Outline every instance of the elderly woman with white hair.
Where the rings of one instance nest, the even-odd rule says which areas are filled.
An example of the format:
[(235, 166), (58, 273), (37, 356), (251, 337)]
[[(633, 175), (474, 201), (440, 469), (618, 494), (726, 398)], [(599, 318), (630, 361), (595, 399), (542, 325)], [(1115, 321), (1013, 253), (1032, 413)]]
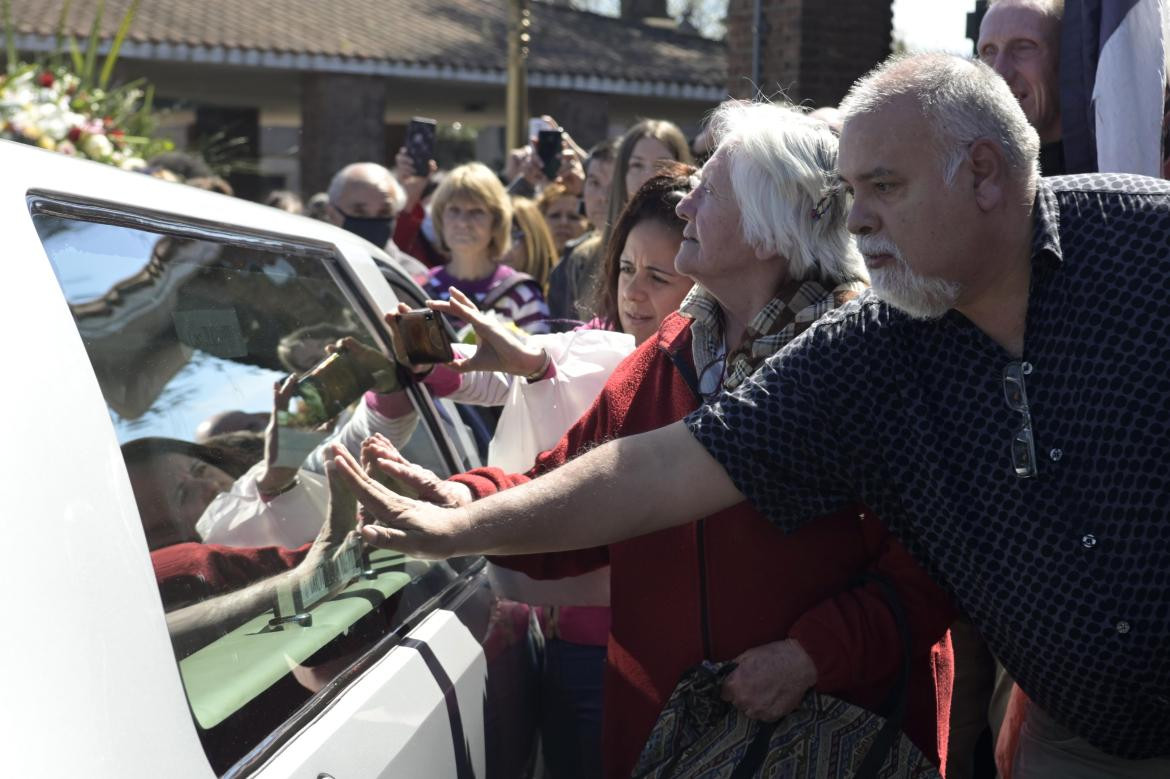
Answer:
[[(629, 775), (665, 702), (684, 671), (704, 661), (736, 661), (739, 666), (723, 681), (722, 696), (752, 718), (773, 721), (793, 710), (811, 688), (875, 710), (887, 699), (904, 658), (910, 657), (904, 729), (927, 757), (937, 762), (946, 738), (950, 678), (946, 630), (954, 615), (950, 601), (892, 538), (875, 515), (859, 504), (829, 514), (787, 537), (745, 501), (710, 517), (649, 535), (590, 550), (492, 558), (539, 579), (575, 575), (610, 564), (612, 620), (605, 677), (602, 756), (605, 776)], [(676, 211), (687, 221), (675, 268), (697, 282), (679, 309), (616, 370), (594, 407), (525, 475), (511, 475), (486, 467), (429, 486), (432, 501), (454, 507), (518, 484), (554, 468), (603, 441), (650, 431), (681, 419), (712, 394), (748, 382), (757, 366), (819, 318), (861, 292), (867, 280), (864, 264), (846, 228), (847, 197), (836, 186), (837, 139), (827, 126), (788, 106), (729, 102), (717, 109), (710, 124), (717, 149)], [(907, 648), (879, 584), (858, 585), (859, 575), (880, 572), (900, 594), (912, 638)], [(373, 489), (351, 465), (348, 472), (367, 508), (378, 518), (390, 500), (370, 500)], [(370, 542), (392, 544), (388, 530), (368, 527), (363, 533)], [(413, 510), (409, 501), (398, 501), (398, 511)], [(851, 431), (841, 429), (843, 447)]]

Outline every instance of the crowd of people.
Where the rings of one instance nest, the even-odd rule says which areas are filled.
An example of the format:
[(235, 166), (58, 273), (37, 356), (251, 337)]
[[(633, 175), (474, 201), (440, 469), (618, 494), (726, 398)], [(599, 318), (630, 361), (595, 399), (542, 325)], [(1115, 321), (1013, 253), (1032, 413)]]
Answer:
[[(185, 543), (297, 550), (274, 566), (289, 570), (354, 527), (366, 543), (433, 558), (488, 554), (502, 595), (540, 607), (546, 636), (541, 718), (545, 767), (549, 777), (658, 775), (645, 766), (676, 688), (693, 668), (716, 663), (720, 698), (752, 722), (780, 722), (815, 693), (834, 697), (895, 722), (929, 767), (948, 777), (1160, 777), (1170, 775), (1170, 526), (1161, 513), (1170, 488), (1161, 459), (1170, 367), (1160, 275), (1170, 214), (1170, 184), (1119, 174), (1051, 178), (1064, 172), (1057, 80), (1061, 3), (1044, 0), (998, 0), (983, 19), (975, 61), (935, 54), (892, 58), (858, 81), (840, 106), (814, 111), (773, 102), (729, 101), (711, 112), (694, 144), (670, 121), (646, 120), (585, 152), (566, 131), (561, 165), (550, 179), (533, 146), (515, 151), (501, 173), (475, 162), (420, 176), (404, 149), (389, 168), (368, 161), (344, 167), (311, 211), (380, 247), (411, 272), (458, 335), (452, 362), (415, 365), (396, 348), (396, 361), (434, 396), (499, 408), (487, 466), (443, 479), (402, 455), (415, 413), (395, 381), (367, 392), (337, 436), (297, 469), (276, 468), (263, 451), (228, 458), (206, 446), (150, 438), (124, 447), (132, 475), (203, 463), (190, 505), (147, 529), (157, 554)], [(198, 630), (199, 613), (185, 609), (173, 629)], [(397, 344), (406, 306), (385, 315)], [(296, 197), (277, 192), (270, 205), (300, 210)], [(287, 404), (288, 385), (274, 388), (274, 408)], [(141, 506), (150, 505), (149, 486), (134, 484)]]

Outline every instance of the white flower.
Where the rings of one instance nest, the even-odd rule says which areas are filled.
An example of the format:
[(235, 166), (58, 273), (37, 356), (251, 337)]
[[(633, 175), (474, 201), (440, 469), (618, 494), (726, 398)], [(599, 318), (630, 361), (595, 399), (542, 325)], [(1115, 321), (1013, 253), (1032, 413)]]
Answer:
[(108, 137), (102, 134), (86, 135), (81, 142), (81, 150), (88, 158), (99, 160), (103, 160), (107, 158), (112, 154), (114, 150), (113, 146)]

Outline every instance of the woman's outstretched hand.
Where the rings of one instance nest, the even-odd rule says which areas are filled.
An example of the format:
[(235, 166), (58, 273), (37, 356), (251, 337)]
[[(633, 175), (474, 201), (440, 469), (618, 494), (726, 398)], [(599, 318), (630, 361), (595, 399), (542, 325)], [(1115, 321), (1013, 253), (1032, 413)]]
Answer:
[(363, 540), (375, 547), (393, 549), (419, 558), (442, 559), (456, 555), (455, 541), (458, 535), (458, 509), (445, 508), (401, 496), (376, 481), (349, 452), (335, 444), (331, 449), (333, 463), (341, 479), (346, 483), (361, 506), (359, 517), (359, 528)]
[(481, 312), (474, 302), (458, 289), (451, 287), (448, 301), (429, 300), (426, 305), (433, 310), (468, 322), (475, 332), (477, 346), (476, 353), (470, 357), (457, 359), (448, 366), (457, 372), (486, 371), (499, 371), (519, 376), (531, 376), (547, 363), (544, 350), (523, 341), (502, 322)]
[(376, 481), (405, 497), (422, 500), (440, 506), (452, 508), (468, 504), (473, 500), (470, 490), (462, 484), (445, 481), (428, 469), (406, 460), (390, 440), (380, 433), (376, 433), (363, 442), (361, 450), (361, 463), (366, 472)]

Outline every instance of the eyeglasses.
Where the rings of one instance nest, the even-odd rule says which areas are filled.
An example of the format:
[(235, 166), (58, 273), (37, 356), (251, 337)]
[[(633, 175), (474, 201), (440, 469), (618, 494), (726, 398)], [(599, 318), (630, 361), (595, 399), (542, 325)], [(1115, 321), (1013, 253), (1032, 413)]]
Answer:
[(1006, 401), (1010, 409), (1020, 413), (1023, 418), (1022, 424), (1013, 437), (1011, 444), (1011, 454), (1014, 471), (1019, 478), (1029, 478), (1037, 475), (1036, 459), (1031, 417), (1026, 393), (1024, 377), (1030, 370), (1030, 366), (1020, 361), (1015, 361), (1005, 366), (1003, 374), (1003, 387)]

